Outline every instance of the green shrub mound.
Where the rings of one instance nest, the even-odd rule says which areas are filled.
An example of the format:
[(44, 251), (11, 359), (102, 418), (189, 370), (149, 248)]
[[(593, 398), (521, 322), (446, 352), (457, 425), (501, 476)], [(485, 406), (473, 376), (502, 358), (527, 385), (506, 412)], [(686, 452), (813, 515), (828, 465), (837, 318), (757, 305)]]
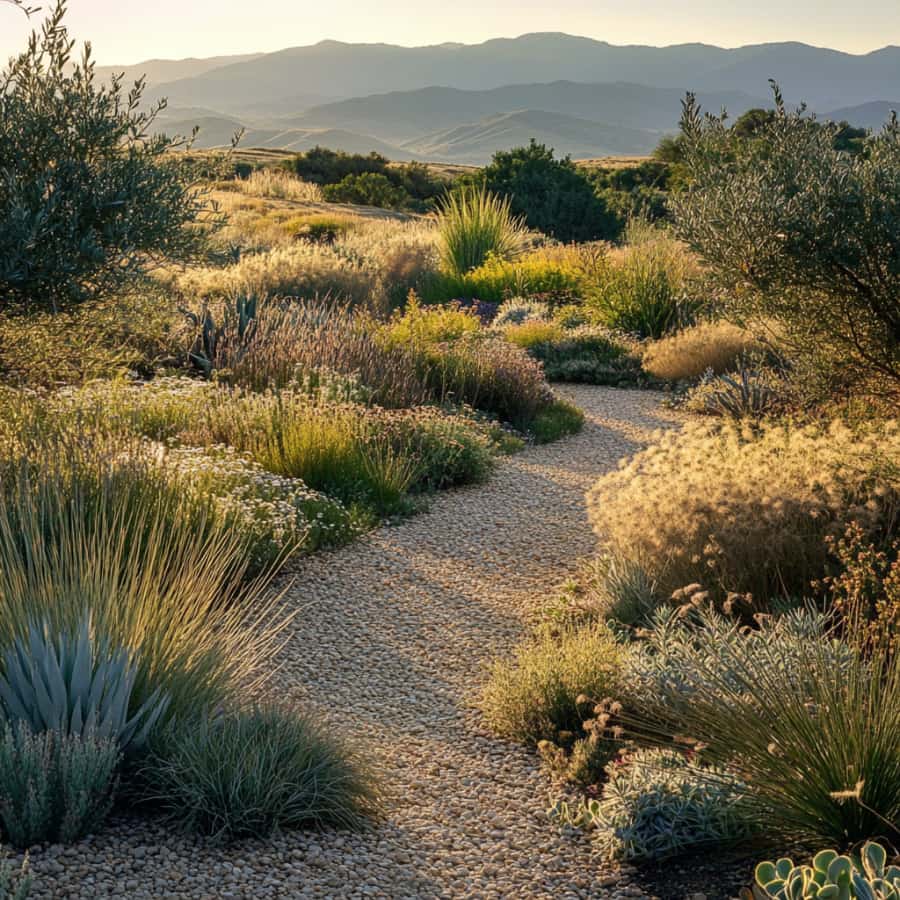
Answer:
[(559, 742), (561, 735), (572, 737), (579, 732), (591, 703), (583, 698), (605, 698), (616, 691), (621, 663), (621, 651), (605, 626), (599, 624), (586, 628), (565, 627), (556, 632), (549, 627), (540, 630), (529, 640), (515, 648), (510, 659), (500, 659), (494, 663), (480, 700), (481, 709), (490, 728), (500, 736), (536, 745), (541, 741)]
[(593, 829), (598, 847), (608, 857), (627, 860), (659, 859), (710, 846), (721, 846), (753, 835), (758, 829), (751, 810), (745, 802), (746, 786), (737, 778), (723, 769), (706, 765), (679, 752), (668, 750), (640, 750), (609, 764), (606, 770), (607, 779), (600, 798), (587, 801), (576, 811), (561, 803), (554, 812), (560, 819)]
[(85, 737), (51, 730), (36, 733), (22, 720), (15, 725), (5, 724), (0, 739), (0, 820), (4, 833), (14, 846), (23, 849), (40, 842), (73, 842), (101, 825), (112, 805), (120, 749), (115, 741), (89, 735)]
[(221, 713), (187, 720), (161, 736), (140, 774), (145, 798), (186, 829), (223, 841), (247, 837), (264, 837), (276, 830), (331, 827), (354, 828), (378, 808), (379, 796), (372, 775), (363, 768), (355, 755), (323, 726), (310, 718), (277, 706), (263, 706), (245, 712)]

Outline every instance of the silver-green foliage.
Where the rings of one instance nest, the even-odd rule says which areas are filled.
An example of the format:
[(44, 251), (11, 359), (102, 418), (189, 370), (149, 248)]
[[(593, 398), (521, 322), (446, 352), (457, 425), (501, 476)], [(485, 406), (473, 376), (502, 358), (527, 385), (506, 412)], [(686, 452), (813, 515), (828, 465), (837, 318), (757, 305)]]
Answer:
[(796, 610), (774, 618), (763, 617), (757, 629), (747, 629), (737, 622), (708, 608), (686, 618), (678, 608), (657, 610), (643, 640), (634, 644), (624, 663), (623, 686), (628, 701), (637, 708), (642, 707), (644, 698), (677, 697), (679, 702), (671, 704), (672, 728), (679, 729), (678, 710), (689, 704), (697, 693), (715, 692), (724, 699), (731, 691), (746, 692), (746, 659), (756, 657), (765, 666), (768, 677), (802, 681), (807, 642), (817, 642), (837, 670), (851, 663), (852, 651), (843, 643), (827, 635), (828, 621), (825, 615), (806, 609)]
[(900, 382), (900, 124), (894, 116), (880, 132), (866, 137), (859, 152), (848, 152), (839, 145), (840, 124), (819, 122), (802, 108), (788, 111), (776, 86), (774, 114), (759, 128), (753, 140), (739, 140), (723, 116), (703, 116), (692, 94), (688, 96), (682, 120), (684, 163), (688, 179), (687, 189), (673, 196), (672, 205), (680, 235), (703, 257), (710, 271), (728, 288), (738, 313), (778, 321), (781, 335), (799, 356), (842, 368), (844, 376), (877, 377), (896, 391)]
[(792, 860), (785, 858), (760, 863), (755, 870), (756, 884), (765, 891), (765, 896), (779, 900), (888, 900), (900, 900), (900, 867), (887, 864), (887, 853), (880, 844), (868, 842), (863, 846), (858, 862), (833, 850), (823, 850), (814, 857), (811, 866), (805, 865), (795, 866)]
[(211, 225), (219, 221), (198, 182), (203, 164), (168, 152), (186, 142), (152, 134), (154, 121), (164, 102), (145, 108), (141, 101), (145, 83), (142, 78), (127, 92), (120, 74), (102, 87), (98, 82), (88, 46), (80, 60), (73, 59), (74, 46), (64, 25), (65, 0), (59, 0), (25, 50), (0, 72), (0, 248), (0, 303), (57, 309), (60, 305), (106, 294), (161, 258), (191, 259), (204, 244), (203, 229), (184, 227), (205, 216)]
[(527, 321), (536, 320), (550, 320), (551, 314), (548, 304), (523, 297), (513, 297), (500, 304), (492, 323), (495, 328), (502, 328), (509, 325), (517, 325)]
[(18, 870), (14, 869), (7, 858), (5, 851), (0, 851), (0, 900), (25, 900), (29, 896), (33, 880), (29, 871), (27, 855)]
[(599, 799), (588, 800), (574, 813), (562, 802), (553, 812), (560, 820), (593, 829), (598, 847), (606, 856), (623, 859), (656, 859), (674, 855), (706, 845), (721, 845), (749, 836), (756, 828), (745, 804), (746, 787), (734, 776), (723, 768), (702, 765), (698, 760), (670, 750), (640, 750), (623, 761), (614, 761), (606, 767), (607, 781)]
[(84, 737), (52, 731), (34, 733), (24, 721), (14, 725), (6, 724), (0, 740), (0, 824), (13, 845), (22, 848), (44, 841), (72, 842), (102, 823), (111, 807), (120, 752), (115, 741), (88, 735)]
[(120, 748), (140, 747), (168, 706), (168, 697), (157, 688), (136, 710), (129, 710), (137, 669), (126, 649), (114, 649), (107, 640), (99, 639), (91, 634), (90, 618), (84, 617), (76, 633), (52, 636), (47, 625), (30, 624), (27, 639), (18, 638), (4, 656), (0, 684), (0, 701), (3, 716), (10, 722), (26, 722), (34, 732), (54, 730), (62, 734), (96, 738), (116, 742)]

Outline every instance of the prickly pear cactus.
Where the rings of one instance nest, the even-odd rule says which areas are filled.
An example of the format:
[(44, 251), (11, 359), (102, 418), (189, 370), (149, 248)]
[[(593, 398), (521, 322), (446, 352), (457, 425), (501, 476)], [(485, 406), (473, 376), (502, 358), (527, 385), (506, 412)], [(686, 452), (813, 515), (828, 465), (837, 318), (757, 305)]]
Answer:
[(783, 858), (773, 862), (761, 862), (756, 869), (756, 883), (764, 891), (764, 896), (778, 900), (900, 900), (900, 867), (887, 865), (887, 854), (883, 846), (869, 841), (863, 848), (858, 862), (833, 850), (823, 850), (814, 857), (811, 865), (795, 866), (790, 859)]

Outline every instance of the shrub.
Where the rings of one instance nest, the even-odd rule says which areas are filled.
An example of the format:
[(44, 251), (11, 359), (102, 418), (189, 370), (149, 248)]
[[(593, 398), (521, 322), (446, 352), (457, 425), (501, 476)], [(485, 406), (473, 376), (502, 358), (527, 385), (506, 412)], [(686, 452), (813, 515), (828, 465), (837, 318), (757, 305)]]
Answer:
[(386, 173), (390, 162), (383, 156), (375, 152), (364, 155), (331, 150), (317, 145), (304, 153), (299, 154), (286, 163), (286, 167), (302, 178), (314, 183), (321, 185), (338, 183), (347, 176), (368, 173)]
[[(795, 677), (806, 659), (805, 642), (816, 642), (837, 671), (852, 665), (851, 649), (832, 635), (830, 617), (803, 608), (772, 618), (763, 617), (753, 628), (742, 627), (737, 608), (732, 610), (733, 617), (725, 617), (701, 605), (687, 604), (679, 609), (662, 608), (647, 616), (648, 632), (641, 631), (642, 639), (632, 644), (623, 664), (623, 684), (619, 699), (635, 710), (644, 708), (646, 696), (677, 693), (680, 699), (671, 709), (664, 720), (660, 717), (653, 722), (657, 733), (667, 729), (669, 737), (682, 733), (685, 724), (678, 717), (679, 708), (690, 703), (694, 693), (718, 693), (724, 698), (720, 685), (727, 684), (730, 691), (741, 690), (743, 673), (733, 667), (747, 657), (763, 657), (771, 667), (769, 673), (773, 678), (786, 680)], [(767, 646), (764, 655), (760, 647), (764, 642)]]
[(485, 263), (491, 257), (502, 261), (519, 255), (524, 240), (524, 225), (510, 213), (510, 203), (483, 189), (464, 188), (447, 194), (439, 208), (438, 219), (441, 260), (446, 271), (452, 275), (462, 276)]
[(751, 355), (763, 352), (763, 345), (755, 339), (751, 332), (725, 321), (699, 323), (673, 335), (654, 342), (644, 352), (643, 363), (645, 370), (657, 378), (674, 381), (698, 378), (709, 371), (716, 375), (732, 372)]
[(494, 257), (460, 277), (435, 279), (424, 288), (426, 297), (436, 303), (461, 297), (474, 298), (484, 302), (499, 303), (516, 296), (540, 298), (549, 302), (563, 302), (569, 300), (578, 293), (582, 277), (577, 268), (564, 256), (549, 251), (536, 251), (511, 261)]
[(823, 850), (815, 855), (810, 866), (795, 866), (790, 858), (782, 858), (774, 862), (761, 862), (755, 869), (755, 885), (763, 889), (765, 897), (784, 900), (788, 897), (795, 897), (799, 900), (812, 900), (823, 895), (863, 900), (870, 897), (879, 900), (896, 900), (900, 895), (900, 867), (887, 865), (887, 851), (879, 844), (869, 841), (862, 847), (858, 861), (848, 856), (841, 856), (834, 850)]
[(603, 855), (626, 860), (659, 859), (707, 847), (717, 847), (749, 837), (759, 828), (746, 801), (746, 788), (738, 778), (722, 768), (705, 766), (695, 758), (688, 758), (683, 753), (665, 750), (641, 750), (607, 766), (608, 780), (599, 799), (588, 800), (576, 813), (561, 803), (555, 812), (560, 819), (597, 830), (594, 838)]
[(371, 173), (353, 174), (346, 175), (339, 183), (327, 185), (323, 191), (325, 199), (331, 202), (365, 205), (388, 209), (398, 209), (404, 206), (410, 198), (406, 191), (395, 185), (383, 173)]
[(26, 315), (0, 314), (0, 377), (6, 384), (19, 384), (34, 387), (56, 387), (62, 384), (82, 384), (96, 379), (121, 377), (136, 372), (142, 375), (152, 375), (157, 368), (182, 355), (184, 326), (181, 318), (173, 308), (162, 301), (158, 289), (139, 280), (130, 290), (122, 289), (115, 297), (83, 302), (76, 307), (55, 313), (33, 312)]
[(33, 34), (26, 49), (0, 73), (0, 121), (16, 124), (0, 132), (0, 303), (56, 310), (62, 305), (110, 293), (160, 257), (193, 259), (202, 243), (203, 229), (185, 227), (202, 218), (215, 225), (207, 198), (197, 184), (200, 168), (181, 154), (168, 152), (184, 143), (164, 136), (148, 137), (160, 105), (139, 112), (144, 83), (141, 79), (125, 96), (120, 75), (104, 88), (97, 88), (89, 47), (79, 62), (71, 63), (73, 45), (63, 24), (66, 4), (58, 2), (44, 23), (41, 34)]
[(551, 380), (620, 385), (641, 382), (641, 365), (639, 356), (633, 344), (626, 338), (612, 334), (607, 328), (593, 326), (583, 326), (567, 330), (554, 323), (526, 323), (519, 326), (513, 326), (506, 331), (507, 339), (519, 344), (526, 343), (529, 354), (542, 363), (547, 378)]
[(113, 743), (121, 749), (140, 748), (168, 705), (168, 698), (158, 690), (152, 694), (131, 715), (129, 707), (137, 670), (127, 650), (111, 647), (109, 642), (92, 635), (90, 619), (85, 617), (76, 633), (51, 635), (46, 624), (40, 627), (33, 623), (29, 626), (27, 643), (20, 635), (4, 656), (0, 686), (3, 718), (8, 722), (23, 722), (35, 733), (53, 731), (62, 736), (71, 735)]
[(365, 769), (354, 752), (309, 717), (273, 705), (242, 712), (227, 712), (190, 719), (165, 735), (141, 772), (147, 797), (183, 827), (220, 840), (268, 836), (275, 830), (331, 827), (356, 828), (379, 807), (379, 791), (373, 774)]
[(627, 704), (620, 718), (639, 735), (668, 735), (673, 717), (681, 724), (683, 739), (707, 745), (706, 757), (729, 763), (748, 786), (747, 802), (767, 836), (793, 841), (833, 841), (843, 848), (882, 833), (886, 824), (897, 822), (900, 808), (900, 657), (879, 655), (867, 659), (848, 647), (837, 666), (832, 642), (803, 636), (794, 642), (787, 658), (784, 643), (764, 640), (720, 640), (715, 631), (699, 630), (694, 637), (698, 651), (680, 673), (680, 684), (657, 680), (655, 691), (642, 692), (640, 707)]
[(478, 175), (488, 191), (510, 199), (512, 212), (524, 218), (529, 227), (551, 236), (562, 242), (584, 241), (615, 238), (619, 228), (616, 216), (610, 213), (601, 199), (596, 196), (588, 179), (568, 157), (556, 160), (552, 150), (532, 140), (528, 146), (495, 153), (491, 164)]
[(34, 734), (24, 721), (14, 725), (5, 724), (0, 739), (0, 819), (5, 833), (16, 848), (26, 848), (38, 842), (73, 842), (101, 824), (111, 807), (119, 749), (116, 742), (88, 735), (62, 734), (52, 730)]
[(481, 331), (481, 322), (471, 309), (463, 309), (458, 305), (422, 307), (413, 293), (404, 311), (395, 313), (386, 329), (386, 334), (390, 342), (400, 344), (430, 344), (456, 340), (464, 335)]
[(662, 235), (656, 235), (626, 247), (617, 264), (610, 266), (605, 277), (586, 297), (586, 301), (596, 317), (606, 326), (644, 338), (658, 338), (689, 323), (698, 305), (689, 296), (689, 281), (692, 275), (692, 267), (682, 246)]
[(552, 442), (565, 436), (575, 434), (581, 431), (584, 421), (584, 413), (571, 402), (557, 397), (555, 400), (537, 412), (530, 425), (530, 431), (536, 443), (540, 444)]
[(292, 387), (311, 377), (321, 378), (327, 373), (354, 379), (371, 402), (393, 407), (420, 404), (428, 398), (428, 389), (417, 369), (417, 359), (410, 348), (382, 339), (377, 324), (365, 315), (337, 305), (266, 300), (259, 305), (252, 329), (242, 337), (236, 327), (226, 327), (217, 345), (211, 367), (222, 381), (256, 390)]
[(842, 534), (849, 522), (857, 521), (872, 539), (880, 542), (889, 531), (897, 513), (897, 485), (890, 471), (900, 457), (900, 440), (896, 423), (866, 425), (855, 430), (836, 422), (830, 425), (763, 424), (754, 428), (730, 424), (719, 426), (698, 423), (662, 435), (653, 446), (632, 458), (625, 467), (600, 479), (590, 494), (589, 509), (594, 528), (613, 552), (640, 562), (665, 596), (685, 585), (698, 582), (721, 598), (729, 591), (752, 594), (762, 602), (771, 597), (808, 595), (811, 581), (825, 575), (827, 534)]
[(535, 348), (544, 345), (552, 344), (563, 337), (563, 328), (553, 322), (531, 319), (520, 324), (508, 326), (504, 332), (504, 337), (513, 344), (533, 353)]
[(304, 298), (329, 298), (359, 305), (379, 304), (378, 273), (360, 258), (349, 259), (334, 247), (299, 240), (286, 246), (277, 246), (267, 251), (243, 256), (239, 262), (223, 267), (195, 267), (185, 272), (167, 276), (176, 290), (184, 296), (201, 299), (219, 298), (238, 295), (275, 295)]
[(480, 700), (480, 706), (489, 727), (500, 736), (534, 745), (541, 741), (564, 742), (580, 732), (586, 709), (583, 697), (602, 698), (616, 691), (622, 654), (604, 625), (592, 624), (583, 627), (568, 626), (556, 633), (546, 626), (513, 650), (512, 659), (501, 659), (494, 662)]
[(511, 297), (501, 303), (492, 322), (496, 328), (501, 329), (513, 325), (519, 325), (529, 321), (550, 319), (550, 308), (548, 304), (523, 297)]
[(721, 117), (704, 117), (690, 94), (681, 120), (684, 162), (690, 181), (689, 189), (674, 197), (673, 206), (679, 232), (731, 293), (739, 314), (776, 320), (793, 355), (814, 360), (817, 367), (841, 367), (867, 390), (882, 391), (895, 398), (900, 377), (900, 293), (900, 268), (895, 264), (900, 252), (900, 125), (894, 120), (863, 141), (863, 152), (854, 153), (835, 148), (840, 125), (819, 123), (802, 108), (789, 113), (775, 87), (775, 112), (758, 126), (755, 140), (739, 143)]
[(5, 900), (25, 900), (29, 896), (33, 881), (29, 871), (27, 855), (18, 870), (14, 870), (6, 856), (5, 850), (0, 850), (0, 896)]
[(492, 414), (522, 430), (528, 430), (539, 413), (552, 402), (552, 394), (544, 378), (540, 365), (520, 349), (499, 338), (483, 338), (476, 336), (430, 347), (422, 358), (423, 375), (435, 398), (443, 403), (464, 404)]

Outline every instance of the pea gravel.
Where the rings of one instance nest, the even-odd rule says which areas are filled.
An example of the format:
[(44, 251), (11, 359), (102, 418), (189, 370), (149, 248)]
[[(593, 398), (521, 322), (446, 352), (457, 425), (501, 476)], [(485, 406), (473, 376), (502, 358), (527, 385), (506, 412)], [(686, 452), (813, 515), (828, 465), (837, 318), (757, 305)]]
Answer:
[(30, 862), (36, 879), (32, 897), (49, 898), (290, 898), (619, 898), (648, 896), (630, 870), (612, 870), (594, 855), (590, 840), (576, 832), (561, 832), (546, 821), (551, 789), (532, 752), (487, 736), (471, 701), (491, 658), (508, 651), (523, 632), (524, 619), (534, 600), (553, 591), (596, 546), (587, 521), (584, 495), (596, 477), (636, 450), (652, 429), (669, 424), (674, 417), (661, 407), (658, 393), (573, 385), (562, 390), (587, 413), (582, 434), (505, 459), (489, 484), (439, 495), (425, 512), (394, 527), (382, 528), (341, 551), (316, 555), (302, 562), (284, 602), (300, 607), (281, 659), (276, 682), (280, 696), (316, 710), (363, 745), (382, 769), (389, 793), (387, 818), (365, 833), (291, 833), (223, 848), (174, 834), (158, 823), (127, 816), (114, 817), (100, 833), (73, 846), (33, 848)]

